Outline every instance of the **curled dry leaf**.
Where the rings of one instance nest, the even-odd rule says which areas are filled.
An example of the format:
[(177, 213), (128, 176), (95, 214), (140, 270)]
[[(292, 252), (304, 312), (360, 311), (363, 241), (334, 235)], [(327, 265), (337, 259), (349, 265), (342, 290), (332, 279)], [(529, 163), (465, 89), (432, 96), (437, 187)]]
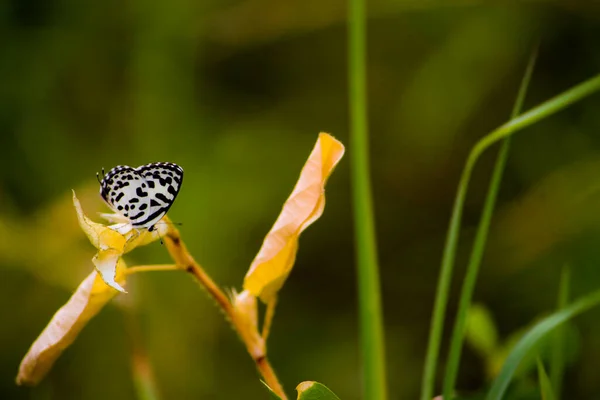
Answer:
[[(132, 227), (130, 223), (119, 223), (111, 225), (106, 225), (94, 222), (85, 214), (73, 190), (73, 201), (77, 214), (79, 224), (81, 228), (88, 237), (93, 246), (98, 249), (98, 253), (94, 256), (92, 260), (98, 272), (106, 284), (121, 292), (125, 292), (124, 288), (116, 282), (117, 263), (121, 256), (139, 246), (147, 244), (158, 239), (166, 234), (168, 229), (168, 223), (156, 223), (156, 229), (151, 232), (147, 230), (137, 230)], [(118, 220), (124, 218), (116, 214), (109, 214), (104, 217), (110, 220)]]
[[(66, 304), (58, 310), (46, 327), (30, 348), (21, 363), (16, 381), (20, 385), (24, 384), (35, 385), (45, 376), (64, 349), (72, 343), (89, 320), (93, 317), (119, 292), (106, 284), (96, 271), (93, 271), (80, 285)], [(120, 259), (117, 270), (117, 280), (124, 285), (124, 271), (126, 266)]]
[(305, 229), (322, 215), (325, 204), (324, 188), (328, 177), (344, 154), (344, 145), (328, 134), (321, 133), (314, 148), (302, 170), (298, 181), (292, 193), (285, 203), (279, 216), (274, 225), (266, 237), (244, 280), (244, 289), (267, 303), (273, 298), (283, 285), (293, 266), (298, 246), (298, 240), (301, 233)]

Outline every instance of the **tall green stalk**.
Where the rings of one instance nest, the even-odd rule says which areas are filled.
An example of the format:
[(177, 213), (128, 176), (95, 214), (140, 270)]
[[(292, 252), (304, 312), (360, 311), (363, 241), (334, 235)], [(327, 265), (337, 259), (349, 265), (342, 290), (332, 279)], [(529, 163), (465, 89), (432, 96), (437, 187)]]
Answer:
[[(510, 144), (510, 136), (504, 139), (498, 155), (486, 197), (484, 206), (476, 234), (461, 291), (460, 300), (453, 332), (445, 374), (443, 393), (444, 398), (450, 398), (455, 386), (459, 368), (462, 347), (465, 335), (467, 314), (470, 307), (473, 293), (485, 247), (488, 232), (509, 150)], [(532, 74), (537, 56), (537, 46), (531, 56), (525, 71), (511, 115), (511, 119), (516, 118), (521, 111), (522, 107)]]
[(444, 320), (459, 234), (461, 217), (469, 181), (475, 164), (479, 157), (488, 147), (536, 122), (557, 112), (595, 92), (600, 90), (600, 74), (551, 99), (499, 127), (478, 141), (470, 153), (461, 176), (448, 230), (437, 288), (426, 358), (422, 383), (421, 400), (432, 400), (436, 370), (443, 328)]
[[(565, 364), (565, 353), (564, 349), (565, 345), (565, 331), (564, 327), (558, 327), (554, 333), (551, 350), (550, 359), (550, 378), (555, 396), (555, 400), (560, 400), (562, 389), (562, 383)], [(560, 278), (557, 305), (557, 311), (564, 310), (567, 306), (569, 301), (570, 281), (570, 265), (565, 265), (562, 269)]]
[(370, 179), (366, 83), (366, 13), (364, 0), (349, 0), (349, 31), (348, 50), (350, 102), (350, 150), (357, 267), (360, 328), (360, 339), (363, 371), (363, 398), (371, 400), (383, 400), (387, 399), (384, 340), (376, 240), (374, 222)]

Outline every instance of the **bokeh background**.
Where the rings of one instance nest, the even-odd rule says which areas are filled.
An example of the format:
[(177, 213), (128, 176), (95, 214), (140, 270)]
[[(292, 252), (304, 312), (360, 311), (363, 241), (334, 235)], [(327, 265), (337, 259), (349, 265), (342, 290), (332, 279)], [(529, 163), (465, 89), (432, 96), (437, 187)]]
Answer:
[[(320, 130), (329, 132), (348, 145), (346, 9), (344, 1), (279, 0), (81, 2), (72, 0), (7, 0), (0, 2), (0, 302), (0, 399), (135, 399), (131, 368), (131, 353), (135, 345), (146, 350), (159, 392), (164, 399), (262, 399), (268, 397), (245, 350), (210, 299), (183, 273), (157, 273), (134, 276), (128, 283), (130, 294), (113, 301), (85, 329), (38, 388), (19, 388), (13, 383), (20, 360), (43, 327), (91, 269), (94, 250), (77, 226), (70, 190), (75, 188), (87, 212), (107, 211), (97, 193), (96, 171), (120, 164), (137, 165), (155, 161), (174, 161), (186, 169), (185, 183), (171, 213), (193, 255), (222, 286), (239, 288), (246, 271), (292, 188)], [(442, 247), (460, 170), (474, 141), (507, 119), (533, 43), (541, 37), (539, 57), (526, 101), (526, 109), (596, 74), (600, 69), (600, 8), (594, 2), (534, 1), (492, 6), (476, 1), (378, 1), (369, 2), (368, 73), (373, 188), (381, 268), (391, 399), (411, 399), (417, 396)], [(573, 297), (600, 287), (600, 95), (595, 95), (515, 136), (474, 300), (488, 308), (503, 339), (554, 308), (560, 268), (568, 262), (573, 269)], [(300, 380), (319, 380), (345, 400), (360, 399), (356, 293), (348, 156), (329, 179), (325, 215), (303, 235), (296, 266), (281, 295), (269, 343), (270, 358), (289, 394)], [(600, 313), (594, 310), (577, 320), (564, 390), (570, 399), (599, 399)], [(466, 207), (456, 276), (461, 277), (494, 160), (496, 148), (478, 162)], [(459, 386), (469, 392), (486, 386), (485, 360), (469, 347), (465, 348)], [(166, 250), (158, 242), (128, 255), (128, 265), (169, 262)], [(451, 323), (456, 301), (452, 301), (446, 322)], [(456, 277), (453, 299), (460, 284)]]

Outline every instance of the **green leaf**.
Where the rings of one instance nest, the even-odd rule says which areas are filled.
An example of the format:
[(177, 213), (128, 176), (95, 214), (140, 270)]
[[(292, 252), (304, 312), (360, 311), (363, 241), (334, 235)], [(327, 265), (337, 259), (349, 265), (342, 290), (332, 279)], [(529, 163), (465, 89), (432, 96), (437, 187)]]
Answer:
[[(562, 327), (557, 329), (554, 334), (550, 362), (550, 373), (552, 385), (555, 396), (554, 395), (555, 400), (559, 400), (562, 390), (562, 383), (565, 364), (565, 328)], [(562, 309), (567, 306), (569, 298), (570, 276), (570, 265), (565, 265), (562, 270), (559, 284), (559, 288), (557, 309)]]
[(282, 398), (275, 393), (265, 382), (261, 380), (261, 382), (269, 391), (271, 396), (269, 397), (273, 400), (282, 400)]
[(540, 388), (542, 400), (555, 400), (555, 398), (550, 380), (545, 370), (542, 362), (538, 356), (537, 363)]
[(298, 392), (298, 400), (340, 400), (332, 391), (322, 384), (312, 381), (306, 381), (299, 384), (296, 388)]
[(513, 349), (507, 358), (500, 373), (494, 381), (490, 390), (487, 396), (487, 400), (501, 400), (516, 370), (521, 362), (530, 352), (532, 348), (540, 342), (546, 335), (565, 322), (595, 306), (600, 305), (600, 289), (588, 295), (581, 298), (567, 307), (550, 315), (539, 322), (525, 334)]
[(467, 316), (467, 320), (465, 336), (467, 341), (480, 355), (486, 359), (492, 357), (498, 346), (498, 334), (492, 317), (489, 311), (485, 306), (479, 304), (475, 304), (470, 307)]

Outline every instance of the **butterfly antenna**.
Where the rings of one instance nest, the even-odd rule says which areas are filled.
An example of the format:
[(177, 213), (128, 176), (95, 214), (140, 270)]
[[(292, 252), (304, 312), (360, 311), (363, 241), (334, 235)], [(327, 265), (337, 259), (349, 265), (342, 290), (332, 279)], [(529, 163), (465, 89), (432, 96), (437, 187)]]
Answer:
[[(105, 170), (103, 166), (101, 170), (102, 175), (102, 179), (104, 179), (105, 175)], [(100, 177), (99, 178), (100, 174), (98, 173), (96, 173), (97, 179), (99, 183), (102, 183)]]

